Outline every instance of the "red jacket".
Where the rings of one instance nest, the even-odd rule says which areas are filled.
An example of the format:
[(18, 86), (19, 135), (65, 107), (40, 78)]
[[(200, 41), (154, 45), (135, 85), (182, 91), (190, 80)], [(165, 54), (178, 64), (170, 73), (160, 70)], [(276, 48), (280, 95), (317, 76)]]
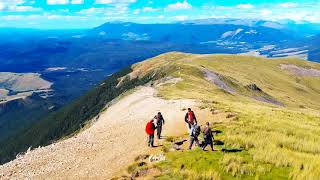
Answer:
[(145, 130), (148, 135), (154, 135), (155, 127), (154, 122), (153, 124), (153, 120), (152, 120), (148, 122), (146, 126), (146, 129)]

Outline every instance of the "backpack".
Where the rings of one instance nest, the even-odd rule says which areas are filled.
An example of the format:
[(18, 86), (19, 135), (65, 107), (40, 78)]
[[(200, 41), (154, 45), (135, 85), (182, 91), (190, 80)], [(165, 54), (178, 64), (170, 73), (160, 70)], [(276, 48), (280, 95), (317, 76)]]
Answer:
[(201, 130), (200, 126), (196, 125), (195, 125), (192, 130), (192, 134), (194, 137), (198, 137), (200, 135), (201, 131)]
[(160, 126), (163, 124), (163, 119), (162, 115), (158, 116), (160, 115), (157, 115), (157, 120), (156, 124)]
[(193, 111), (189, 112), (188, 113), (188, 119), (191, 124), (193, 124), (194, 119), (194, 115)]
[(153, 123), (154, 122), (148, 122), (146, 126), (145, 130), (148, 135), (153, 135), (154, 134)]

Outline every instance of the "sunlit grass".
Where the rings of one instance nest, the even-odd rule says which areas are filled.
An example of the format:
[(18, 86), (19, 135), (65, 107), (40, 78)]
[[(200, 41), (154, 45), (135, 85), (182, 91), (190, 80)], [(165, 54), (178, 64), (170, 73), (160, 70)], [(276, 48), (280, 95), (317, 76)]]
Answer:
[[(275, 59), (271, 60), (254, 57), (230, 55), (196, 55), (173, 53), (169, 53), (150, 60), (155, 68), (160, 61), (160, 66), (172, 66), (176, 67), (166, 74), (175, 77), (180, 77), (184, 79), (173, 86), (165, 85), (159, 88), (159, 95), (164, 98), (169, 99), (185, 98), (202, 100), (202, 107), (237, 113), (237, 120), (223, 123), (221, 126), (212, 128), (219, 128), (224, 132), (218, 137), (224, 142), (226, 147), (242, 149), (242, 153), (226, 154), (221, 152), (207, 153), (198, 151), (184, 152), (168, 152), (168, 161), (159, 165), (164, 169), (169, 169), (161, 178), (174, 176), (181, 179), (206, 179), (204, 172), (211, 172), (216, 179), (224, 179), (232, 177), (270, 179), (290, 178), (295, 179), (316, 179), (320, 177), (320, 112), (320, 77), (297, 77), (279, 68), (280, 64), (294, 64), (303, 67), (320, 69), (320, 64), (294, 59)], [(228, 94), (203, 78), (202, 67), (216, 72), (233, 81), (239, 86), (239, 93), (242, 87), (251, 83), (257, 84), (262, 90), (284, 104), (284, 108), (276, 105), (260, 102), (250, 98), (250, 94)], [(198, 165), (191, 165), (196, 161)], [(180, 170), (183, 163), (184, 170)], [(209, 103), (213, 101), (218, 103)]]

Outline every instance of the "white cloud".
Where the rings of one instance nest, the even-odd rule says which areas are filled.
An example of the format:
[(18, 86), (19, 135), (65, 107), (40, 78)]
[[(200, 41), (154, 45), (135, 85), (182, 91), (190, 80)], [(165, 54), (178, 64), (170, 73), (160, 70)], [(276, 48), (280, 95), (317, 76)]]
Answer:
[(164, 15), (160, 15), (156, 18), (161, 19), (165, 18), (164, 17)]
[(261, 15), (263, 16), (267, 16), (273, 13), (271, 12), (273, 11), (266, 9), (262, 9), (260, 12)]
[(84, 0), (71, 0), (71, 2), (69, 3), (74, 4), (83, 4), (84, 2)]
[(1, 2), (0, 3), (0, 11), (5, 9), (5, 5)]
[(135, 0), (96, 0), (95, 3), (98, 4), (127, 4), (134, 3), (137, 1)]
[(285, 8), (294, 8), (298, 6), (298, 4), (297, 3), (289, 2), (285, 2), (287, 3), (283, 3), (279, 5), (280, 7)]
[(187, 9), (191, 9), (192, 7), (193, 6), (186, 1), (183, 2), (181, 3), (182, 2), (178, 2), (174, 4), (169, 4), (167, 7), (168, 10), (176, 10)]
[(189, 18), (187, 17), (189, 16), (185, 16), (181, 15), (182, 16), (175, 16), (175, 20), (176, 19), (179, 21), (183, 21)]
[(12, 6), (8, 8), (8, 11), (16, 12), (20, 12), (35, 11), (41, 11), (41, 8), (35, 8), (31, 6)]
[(76, 13), (78, 14), (88, 16), (102, 16), (100, 15), (107, 16), (113, 16), (118, 15), (127, 14), (128, 10), (128, 7), (126, 6), (117, 6), (113, 7), (97, 8), (94, 8), (84, 9)]
[(98, 9), (96, 8), (88, 8), (90, 9), (85, 9), (78, 12), (78, 14), (84, 14), (84, 15), (93, 13), (94, 12)]
[(158, 11), (158, 9), (150, 7), (145, 7), (144, 9), (143, 7), (143, 12), (153, 12)]
[(40, 8), (36, 8), (32, 6), (25, 5), (26, 1), (22, 0), (0, 0), (0, 11), (13, 12), (21, 12), (34, 11), (38, 11), (42, 9)]
[(251, 4), (239, 4), (235, 7), (239, 8), (244, 9), (252, 9), (254, 6)]
[(69, 0), (47, 0), (47, 4), (52, 5), (60, 5), (69, 4)]
[(50, 5), (59, 5), (74, 4), (83, 4), (84, 2), (84, 0), (47, 0), (47, 4)]
[(139, 9), (135, 9), (133, 12), (133, 14), (140, 14), (141, 10)]

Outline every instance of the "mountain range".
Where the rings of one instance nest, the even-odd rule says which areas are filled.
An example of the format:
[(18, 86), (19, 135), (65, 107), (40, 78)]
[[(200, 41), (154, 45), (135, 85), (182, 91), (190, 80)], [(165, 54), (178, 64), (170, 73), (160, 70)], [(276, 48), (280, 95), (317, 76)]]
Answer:
[[(255, 56), (262, 56), (271, 58), (288, 57), (296, 57), (315, 62), (320, 62), (320, 37), (319, 24), (305, 23), (297, 23), (290, 21), (276, 22), (257, 20), (219, 19), (202, 19), (204, 20), (185, 21), (168, 24), (140, 24), (128, 22), (108, 22), (92, 29), (74, 30), (49, 30), (0, 28), (0, 72), (10, 72), (19, 73), (21, 77), (28, 73), (38, 73), (43, 80), (52, 83), (50, 94), (45, 96), (39, 92), (34, 92), (28, 97), (2, 103), (0, 107), (0, 132), (6, 132), (1, 134), (0, 141), (8, 142), (8, 138), (20, 133), (27, 128), (33, 127), (33, 123), (51, 121), (54, 114), (64, 110), (65, 105), (74, 102), (92, 88), (97, 87), (105, 78), (110, 77), (119, 70), (133, 64), (166, 52), (177, 51), (188, 53), (209, 54), (247, 54)], [(0, 83), (0, 89), (10, 90), (11, 95), (22, 92), (7, 89), (7, 82)], [(5, 152), (10, 154), (10, 158), (4, 157), (4, 162), (10, 159), (15, 152), (11, 148)], [(20, 144), (18, 149), (25, 150), (29, 144), (27, 140), (24, 144)], [(50, 135), (40, 143), (47, 144), (54, 137)], [(78, 128), (79, 122), (75, 126), (70, 132)], [(92, 116), (84, 116), (87, 118)]]

